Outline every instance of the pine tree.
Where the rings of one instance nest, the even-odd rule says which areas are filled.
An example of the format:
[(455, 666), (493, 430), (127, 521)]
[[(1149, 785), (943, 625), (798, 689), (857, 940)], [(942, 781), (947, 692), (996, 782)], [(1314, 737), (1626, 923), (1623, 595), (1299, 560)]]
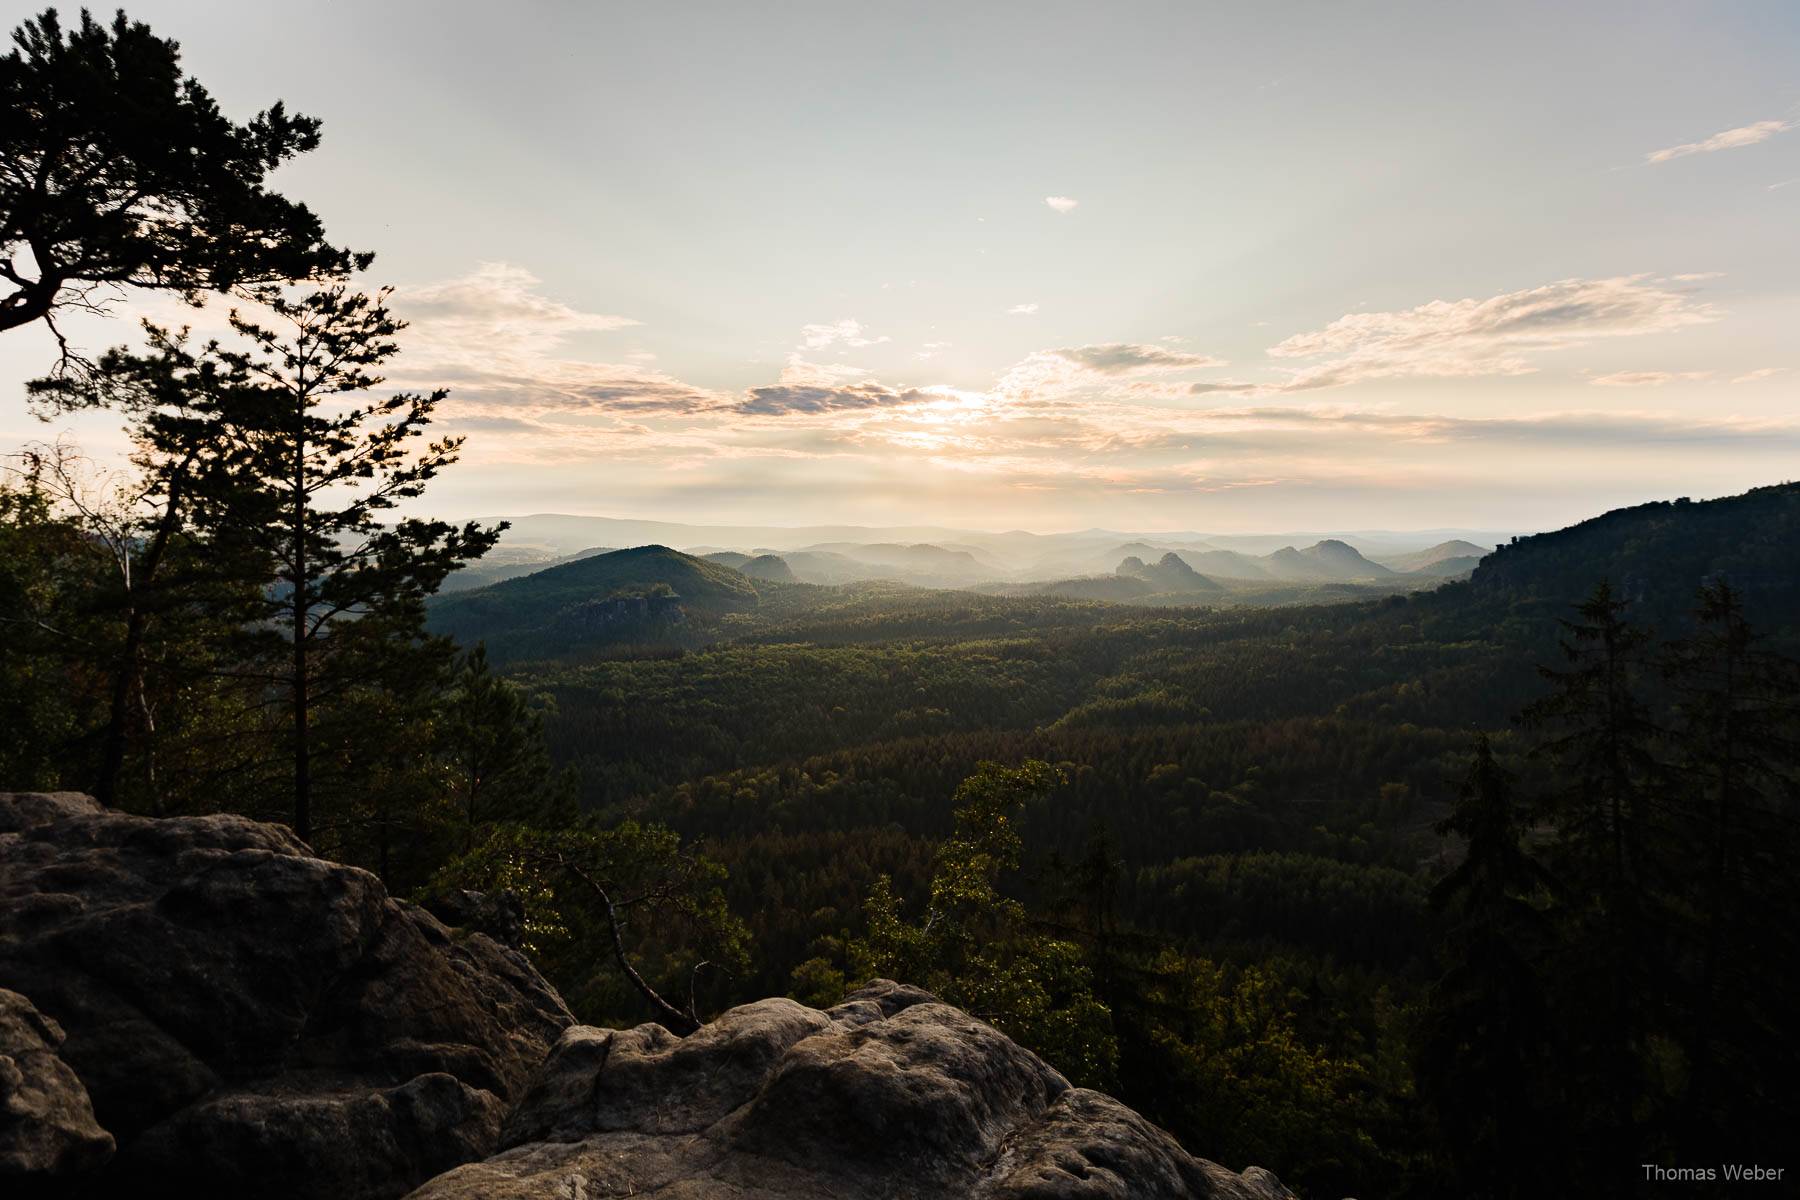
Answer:
[(1554, 1026), (1542, 971), (1553, 930), (1533, 896), (1547, 900), (1558, 888), (1554, 879), (1523, 850), (1523, 810), (1515, 798), (1514, 780), (1495, 760), (1487, 736), (1478, 737), (1455, 807), (1437, 831), (1466, 838), (1465, 858), (1430, 893), (1433, 906), (1450, 914), (1454, 922), (1445, 946), (1446, 972), (1433, 988), (1423, 1020), (1417, 1063), (1420, 1090), (1429, 1104), (1466, 1194), (1493, 1198), (1539, 1196), (1570, 1157), (1552, 1081), (1558, 1071)]
[(1677, 697), (1671, 797), (1681, 854), (1676, 855), (1684, 1019), (1677, 1033), (1687, 1051), (1688, 1080), (1678, 1140), (1697, 1154), (1741, 1153), (1761, 1134), (1791, 1127), (1796, 1117), (1792, 1080), (1798, 1065), (1787, 1026), (1791, 999), (1768, 964), (1792, 962), (1800, 952), (1800, 896), (1791, 880), (1800, 840), (1800, 663), (1770, 651), (1745, 617), (1740, 594), (1724, 581), (1713, 581), (1698, 592), (1692, 633), (1670, 646), (1663, 666)]
[(1571, 669), (1538, 668), (1554, 690), (1521, 713), (1522, 723), (1551, 732), (1537, 752), (1556, 762), (1561, 787), (1545, 802), (1545, 813), (1558, 827), (1561, 843), (1571, 851), (1579, 881), (1610, 897), (1625, 893), (1643, 883), (1652, 822), (1650, 793), (1657, 767), (1652, 747), (1658, 732), (1639, 693), (1649, 666), (1650, 633), (1625, 621), (1626, 602), (1615, 598), (1606, 580), (1576, 609), (1579, 619), (1559, 621), (1567, 637), (1558, 643)]
[[(54, 8), (14, 30), (15, 49), (0, 61), (0, 277), (9, 290), (0, 295), (0, 331), (54, 318), (64, 308), (95, 309), (94, 291), (131, 287), (174, 292), (186, 298), (272, 281), (340, 277), (353, 267), (366, 267), (371, 255), (345, 253), (326, 244), (315, 214), (263, 186), (265, 174), (318, 145), (318, 121), (285, 111), (279, 102), (241, 126), (226, 118), (203, 87), (180, 71), (178, 45), (119, 13), (110, 26), (95, 22), (84, 9), (78, 27), (66, 30)], [(64, 342), (64, 366), (76, 360)]]
[(462, 853), (473, 851), (480, 829), (501, 820), (553, 827), (567, 825), (574, 816), (572, 777), (554, 777), (543, 736), (543, 719), (516, 686), (490, 673), (484, 645), (478, 645), (460, 660), (444, 710), (438, 740), (450, 777), (450, 785), (463, 818)]
[[(279, 332), (233, 310), (230, 323), (251, 349), (207, 348), (223, 403), (213, 432), (225, 449), (224, 486), (201, 511), (209, 537), (234, 556), (261, 557), (273, 576), (255, 614), (273, 635), (264, 638), (266, 677), (283, 696), (292, 771), (292, 825), (303, 840), (314, 836), (315, 710), (361, 687), (375, 686), (384, 668), (418, 652), (448, 660), (449, 644), (424, 637), (424, 601), (451, 571), (488, 550), (503, 529), (406, 518), (386, 523), (381, 519), (403, 502), (418, 497), (435, 474), (456, 461), (462, 438), (446, 438), (415, 448), (445, 392), (366, 398), (383, 380), (374, 371), (398, 349), (391, 339), (404, 327), (385, 307), (386, 292), (373, 297), (336, 286), (291, 299), (270, 288), (258, 296), (283, 327)], [(370, 644), (385, 647), (387, 655), (367, 653)], [(339, 655), (340, 645), (363, 653)]]

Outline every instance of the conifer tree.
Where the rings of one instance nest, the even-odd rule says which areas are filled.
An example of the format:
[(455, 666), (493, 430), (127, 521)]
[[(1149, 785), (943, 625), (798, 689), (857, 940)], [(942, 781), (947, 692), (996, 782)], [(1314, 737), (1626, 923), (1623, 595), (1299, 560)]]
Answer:
[(1553, 988), (1571, 1095), (1580, 1097), (1567, 1121), (1587, 1152), (1577, 1167), (1624, 1159), (1641, 1151), (1645, 1108), (1666, 1091), (1658, 1051), (1671, 980), (1668, 968), (1672, 922), (1666, 903), (1668, 812), (1657, 750), (1661, 735), (1643, 694), (1651, 666), (1651, 634), (1625, 620), (1625, 605), (1603, 580), (1562, 627), (1567, 636), (1559, 642), (1569, 670), (1539, 669), (1552, 691), (1521, 713), (1523, 723), (1549, 733), (1536, 752), (1553, 761), (1557, 784), (1537, 807), (1556, 832), (1549, 863), (1567, 889), (1555, 912), (1558, 936), (1545, 972)]
[(1639, 688), (1649, 669), (1650, 633), (1625, 621), (1625, 602), (1616, 598), (1604, 579), (1576, 610), (1578, 619), (1559, 622), (1567, 636), (1558, 644), (1571, 669), (1538, 668), (1553, 690), (1523, 711), (1522, 723), (1551, 733), (1538, 751), (1556, 762), (1562, 787), (1546, 800), (1546, 814), (1556, 823), (1562, 843), (1573, 852), (1584, 882), (1604, 893), (1627, 891), (1642, 882), (1652, 822), (1650, 788), (1656, 769), (1652, 748), (1657, 732)]
[[(263, 627), (267, 677), (283, 695), (292, 769), (293, 826), (303, 840), (313, 836), (315, 708), (379, 676), (385, 662), (419, 650), (448, 657), (449, 644), (424, 639), (424, 600), (453, 569), (487, 551), (503, 529), (404, 518), (384, 524), (383, 518), (404, 501), (417, 498), (437, 472), (456, 461), (462, 438), (445, 438), (416, 447), (445, 392), (367, 398), (383, 380), (374, 372), (398, 349), (392, 339), (404, 326), (385, 307), (386, 292), (371, 297), (338, 285), (292, 299), (270, 288), (258, 294), (282, 328), (268, 327), (234, 310), (230, 324), (251, 346), (247, 350), (208, 346), (209, 372), (224, 400), (214, 431), (227, 461), (221, 488), (202, 509), (209, 536), (235, 558), (259, 558), (270, 566), (270, 583), (256, 607)], [(341, 636), (365, 652), (357, 656), (333, 654)], [(388, 658), (366, 653), (371, 644), (388, 648)]]
[(1487, 736), (1478, 737), (1454, 809), (1437, 831), (1467, 839), (1464, 860), (1431, 890), (1431, 903), (1454, 920), (1445, 948), (1446, 972), (1433, 988), (1423, 1020), (1417, 1067), (1420, 1089), (1432, 1107), (1444, 1143), (1470, 1195), (1498, 1198), (1541, 1195), (1569, 1154), (1550, 1082), (1558, 1068), (1551, 1013), (1542, 970), (1553, 930), (1531, 896), (1550, 897), (1556, 882), (1522, 847), (1523, 810), (1515, 798), (1514, 778), (1496, 762)]
[(1677, 884), (1684, 1019), (1677, 1034), (1687, 1051), (1686, 1095), (1676, 1139), (1697, 1154), (1730, 1153), (1795, 1121), (1792, 1075), (1797, 1066), (1787, 1027), (1790, 999), (1770, 964), (1791, 962), (1800, 952), (1800, 896), (1792, 882), (1794, 855), (1800, 851), (1800, 663), (1771, 651), (1745, 617), (1741, 595), (1724, 580), (1702, 587), (1693, 610), (1694, 630), (1670, 647), (1663, 666), (1677, 697), (1673, 752), (1672, 810), (1682, 853), (1671, 856)]

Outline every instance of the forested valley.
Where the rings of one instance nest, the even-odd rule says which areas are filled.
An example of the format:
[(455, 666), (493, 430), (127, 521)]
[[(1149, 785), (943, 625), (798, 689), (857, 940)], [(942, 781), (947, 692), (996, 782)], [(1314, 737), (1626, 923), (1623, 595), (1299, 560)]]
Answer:
[[(526, 944), (584, 1020), (684, 1024), (735, 1003), (781, 993), (821, 1006), (876, 974), (918, 981), (995, 1023), (1080, 1082), (1110, 1089), (1163, 1126), (1232, 1160), (1277, 1162), (1307, 1194), (1330, 1195), (1381, 1180), (1397, 1194), (1519, 1194), (1591, 1171), (1594, 1191), (1612, 1188), (1594, 1146), (1655, 1160), (1776, 1132), (1792, 1114), (1784, 974), (1761, 969), (1795, 951), (1795, 589), (1783, 563), (1800, 525), (1800, 488), (1782, 485), (1721, 502), (1647, 505), (1499, 550), (1470, 581), (1375, 601), (1311, 607), (1159, 609), (861, 584), (828, 587), (758, 580), (657, 547), (598, 556), (441, 601), (404, 656), (335, 651), (331, 669), (382, 666), (323, 688), (313, 723), (312, 839), (324, 853), (376, 870), (394, 891), (451, 908), (463, 889), (520, 896)], [(110, 565), (97, 542), (27, 489), (8, 493), (8, 602), (33, 605), (39, 633), (8, 639), (5, 766), (15, 786), (88, 787), (103, 763), (128, 595), (84, 602)], [(129, 743), (114, 802), (162, 814), (232, 808), (291, 821), (292, 719), (222, 666), (257, 660), (177, 619), (142, 641)], [(685, 605), (681, 623), (567, 624), (577, 598), (655, 589)]]

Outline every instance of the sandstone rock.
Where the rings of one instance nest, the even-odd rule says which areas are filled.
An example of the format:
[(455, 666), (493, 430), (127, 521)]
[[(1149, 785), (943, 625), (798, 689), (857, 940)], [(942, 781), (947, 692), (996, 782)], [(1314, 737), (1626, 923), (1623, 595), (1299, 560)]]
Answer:
[(1217, 1197), (1223, 1200), (1289, 1200), (1291, 1195), (1272, 1174), (1253, 1168), (1241, 1175), (1186, 1154), (1174, 1140), (1110, 1097), (1070, 1086), (1058, 1073), (987, 1025), (917, 989), (879, 981), (825, 1013), (779, 999), (739, 1007), (683, 1040), (654, 1025), (619, 1031), (577, 1027), (566, 1030), (500, 1139), (505, 1149), (483, 1162), (461, 1166), (423, 1185), (409, 1200), (548, 1200), (552, 1197), (626, 1195), (668, 1200), (730, 1195), (751, 1200), (808, 1200), (852, 1196), (874, 1200), (1091, 1200)]
[(0, 1179), (67, 1176), (93, 1170), (106, 1162), (114, 1152), (114, 1139), (96, 1123), (88, 1095), (73, 1071), (56, 1055), (65, 1035), (54, 1021), (40, 1013), (25, 996), (0, 988)]
[(85, 796), (0, 793), (0, 985), (18, 990), (68, 1034), (59, 1053), (85, 1087), (100, 1125), (118, 1140), (118, 1155), (102, 1175), (138, 1194), (201, 1195), (232, 1182), (262, 1195), (345, 1200), (392, 1195), (494, 1148), (501, 1123), (572, 1016), (522, 956), (477, 933), (457, 937), (427, 913), (395, 902), (367, 872), (316, 859), (285, 828), (225, 815), (155, 821), (102, 810)]

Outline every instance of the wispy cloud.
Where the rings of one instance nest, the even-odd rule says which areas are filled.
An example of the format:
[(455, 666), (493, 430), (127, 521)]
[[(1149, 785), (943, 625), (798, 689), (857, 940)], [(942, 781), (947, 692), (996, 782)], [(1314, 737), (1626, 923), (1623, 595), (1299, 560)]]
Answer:
[(1611, 387), (1659, 387), (1677, 380), (1699, 380), (1709, 377), (1710, 371), (1675, 372), (1648, 370), (1617, 372), (1596, 377), (1590, 380), (1593, 385)]
[(1035, 302), (1018, 304), (1007, 309), (1006, 313), (1010, 315), (1033, 315), (1039, 311), (1039, 304)]
[(849, 364), (832, 364), (816, 363), (805, 359), (799, 351), (789, 354), (779, 380), (783, 385), (833, 386), (858, 380), (870, 374), (869, 369)]
[(801, 328), (806, 349), (817, 349), (837, 343), (852, 347), (859, 347), (888, 342), (890, 338), (886, 336), (874, 338), (867, 337), (863, 326), (856, 319), (847, 318), (828, 324), (809, 324)]
[(1045, 198), (1046, 205), (1060, 214), (1068, 214), (1078, 207), (1079, 201), (1066, 196), (1054, 195)]
[(1777, 376), (1788, 372), (1791, 368), (1783, 367), (1767, 367), (1754, 370), (1731, 379), (1733, 384), (1741, 384), (1759, 381)]
[(1151, 345), (1127, 343), (1106, 343), (1048, 350), (1042, 353), (1060, 358), (1084, 370), (1110, 376), (1223, 366), (1226, 361), (1208, 356), (1175, 352)]
[(901, 405), (927, 403), (935, 399), (934, 395), (914, 389), (896, 390), (873, 382), (846, 386), (774, 386), (749, 389), (748, 399), (735, 406), (737, 412), (754, 415), (816, 414), (892, 407)]
[(1645, 163), (1658, 164), (1694, 154), (1707, 153), (1757, 144), (1795, 127), (1795, 122), (1776, 120), (1765, 120), (1718, 133), (1700, 141), (1655, 150), (1646, 155)]
[(1317, 358), (1323, 361), (1295, 372), (1280, 390), (1296, 391), (1339, 386), (1368, 379), (1411, 376), (1462, 377), (1527, 374), (1536, 370), (1529, 355), (1579, 346), (1594, 339), (1668, 332), (1719, 318), (1716, 308), (1640, 275), (1599, 280), (1569, 280), (1480, 300), (1438, 301), (1399, 312), (1351, 313), (1318, 330), (1291, 336), (1268, 351), (1278, 358)]
[(1224, 361), (1210, 356), (1184, 353), (1156, 345), (1132, 343), (1108, 343), (1037, 351), (1008, 369), (995, 389), (997, 394), (1012, 399), (1055, 397), (1080, 389), (1119, 381), (1225, 365)]

